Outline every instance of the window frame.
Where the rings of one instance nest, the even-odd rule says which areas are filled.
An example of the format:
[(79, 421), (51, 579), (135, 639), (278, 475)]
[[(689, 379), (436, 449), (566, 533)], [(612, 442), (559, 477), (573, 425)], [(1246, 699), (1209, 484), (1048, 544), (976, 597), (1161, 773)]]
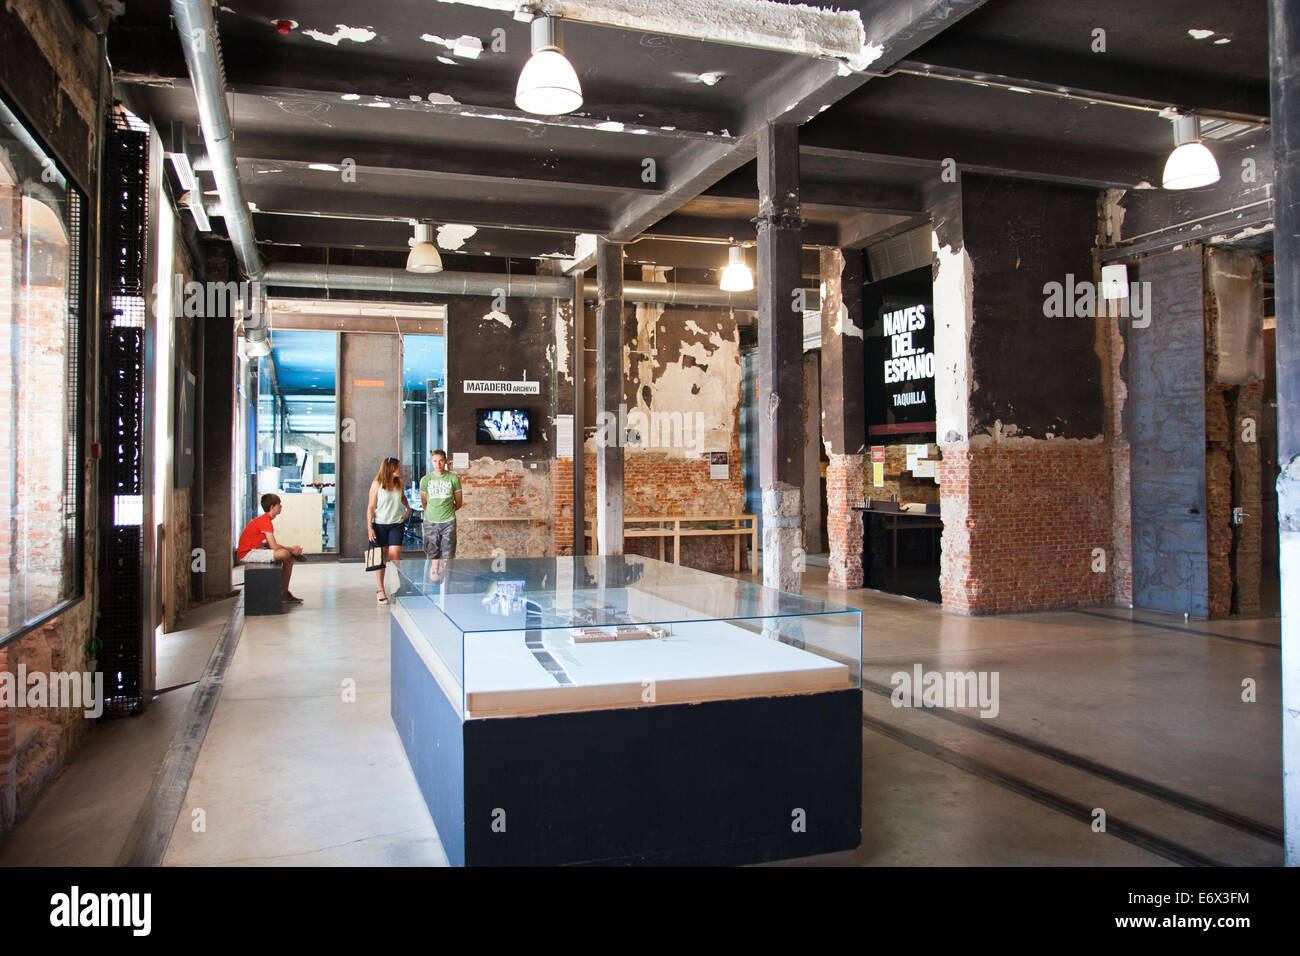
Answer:
[[(76, 249), (69, 243), (70, 257), (75, 257), (77, 275), (72, 277), (73, 263), (69, 263), (69, 294), (76, 290), (76, 309), (68, 308), (68, 330), (76, 336), (76, 354), (68, 357), (67, 369), (76, 386), (75, 421), (71, 433), (65, 436), (65, 448), (71, 441), (71, 460), (76, 463), (73, 539), (75, 543), (72, 566), (72, 595), (11, 631), (0, 633), (0, 650), (73, 609), (89, 597), (86, 582), (86, 517), (87, 491), (86, 458), (88, 421), (94, 418), (87, 413), (87, 386), (90, 352), (88, 338), (96, 331), (90, 321), (96, 259), (92, 227), (96, 220), (92, 210), (89, 191), (31, 119), (4, 87), (0, 85), (0, 105), (18, 122), (22, 131), (53, 164), (67, 182), (69, 194), (76, 193), (79, 209)], [(90, 401), (90, 410), (98, 407), (98, 401)], [(97, 143), (103, 132), (102, 124), (97, 131)]]

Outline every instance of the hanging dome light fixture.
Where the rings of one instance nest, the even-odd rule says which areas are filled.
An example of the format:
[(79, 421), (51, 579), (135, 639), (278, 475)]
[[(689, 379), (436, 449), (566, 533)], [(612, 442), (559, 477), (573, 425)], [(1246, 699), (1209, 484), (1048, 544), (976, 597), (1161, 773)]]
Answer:
[(408, 241), (411, 247), (406, 266), (408, 272), (428, 274), (437, 273), (443, 271), (443, 265), (439, 251), (433, 243), (433, 224), (412, 221), (414, 228), (414, 237)]
[(728, 252), (729, 263), (723, 270), (719, 284), (722, 291), (731, 292), (743, 292), (752, 291), (754, 287), (754, 280), (753, 275), (748, 266), (744, 263), (743, 251), (740, 246), (732, 245)]
[(583, 103), (582, 91), (576, 72), (563, 52), (560, 17), (540, 15), (531, 21), (531, 56), (520, 73), (515, 98), (516, 107), (524, 111), (540, 115), (558, 115), (570, 113), (580, 108)]
[(1174, 119), (1174, 130), (1175, 148), (1168, 158), (1164, 168), (1162, 184), (1165, 189), (1191, 189), (1210, 185), (1219, 181), (1220, 171), (1213, 155), (1200, 139), (1199, 120), (1192, 116), (1179, 116)]

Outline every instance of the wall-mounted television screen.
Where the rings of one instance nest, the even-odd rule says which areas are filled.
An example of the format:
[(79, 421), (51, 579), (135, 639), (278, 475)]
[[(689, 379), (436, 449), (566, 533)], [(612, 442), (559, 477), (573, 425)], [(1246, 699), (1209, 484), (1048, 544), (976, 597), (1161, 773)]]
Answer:
[(476, 410), (476, 431), (478, 444), (524, 443), (530, 440), (530, 412), (525, 409), (489, 409), (481, 408)]

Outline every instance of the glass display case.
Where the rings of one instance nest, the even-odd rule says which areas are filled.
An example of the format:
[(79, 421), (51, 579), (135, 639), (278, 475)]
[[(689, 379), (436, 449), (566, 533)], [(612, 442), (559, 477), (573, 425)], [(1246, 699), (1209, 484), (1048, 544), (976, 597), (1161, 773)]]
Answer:
[(594, 556), (577, 558), (402, 560), (399, 589), (391, 598), (392, 717), (449, 859), (455, 865), (591, 863), (743, 863), (852, 849), (860, 843), (861, 769), (860, 611), (640, 556)]
[(455, 561), (405, 560), (400, 563), (401, 587), (392, 600), (393, 613), (413, 641), (421, 644), (426, 662), (462, 719), (531, 714), (857, 688), (860, 674), (860, 611), (638, 556), (602, 556), (579, 558), (464, 559)]

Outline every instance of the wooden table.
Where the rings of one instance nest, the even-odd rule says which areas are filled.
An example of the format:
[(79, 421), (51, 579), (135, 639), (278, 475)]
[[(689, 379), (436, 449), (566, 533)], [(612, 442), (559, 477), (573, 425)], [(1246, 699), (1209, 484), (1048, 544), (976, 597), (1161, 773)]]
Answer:
[[(682, 537), (730, 535), (734, 537), (733, 558), (733, 571), (741, 571), (741, 537), (750, 537), (751, 569), (757, 553), (757, 539), (758, 527), (757, 516), (752, 514), (705, 514), (692, 515), (624, 516), (624, 537), (658, 537), (660, 545), (659, 560), (665, 560), (666, 543), (669, 537), (673, 539), (673, 563), (680, 566), (680, 545)], [(598, 553), (593, 518), (585, 522), (584, 534), (592, 540), (591, 554)], [(702, 522), (729, 522), (727, 527), (691, 527)], [(649, 527), (629, 529), (628, 524), (641, 524)]]

